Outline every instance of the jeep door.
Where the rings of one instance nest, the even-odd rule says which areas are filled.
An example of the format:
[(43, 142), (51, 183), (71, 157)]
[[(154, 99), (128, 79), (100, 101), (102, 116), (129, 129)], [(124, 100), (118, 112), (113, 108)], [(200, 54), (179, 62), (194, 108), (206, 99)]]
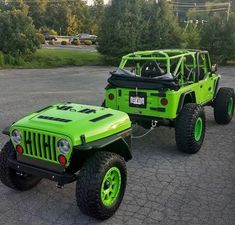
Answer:
[(211, 65), (209, 55), (207, 52), (201, 52), (197, 54), (197, 60), (196, 77), (198, 81), (198, 85), (197, 92), (198, 90), (197, 98), (198, 96), (197, 102), (201, 104), (204, 104), (208, 102), (213, 98), (214, 88), (214, 80), (211, 74)]

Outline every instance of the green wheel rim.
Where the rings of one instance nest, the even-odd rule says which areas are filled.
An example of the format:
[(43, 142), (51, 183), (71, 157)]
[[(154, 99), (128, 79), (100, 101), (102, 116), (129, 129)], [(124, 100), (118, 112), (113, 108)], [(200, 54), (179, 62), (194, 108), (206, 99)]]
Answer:
[(121, 175), (120, 171), (117, 167), (113, 167), (109, 169), (105, 175), (105, 176), (102, 182), (101, 191), (101, 200), (104, 205), (108, 207), (110, 207), (117, 199), (119, 195), (121, 186)]
[(202, 119), (199, 117), (196, 122), (195, 125), (194, 136), (196, 141), (199, 141), (202, 135), (202, 131), (203, 125)]
[(233, 110), (233, 99), (231, 96), (228, 103), (228, 114), (231, 115)]

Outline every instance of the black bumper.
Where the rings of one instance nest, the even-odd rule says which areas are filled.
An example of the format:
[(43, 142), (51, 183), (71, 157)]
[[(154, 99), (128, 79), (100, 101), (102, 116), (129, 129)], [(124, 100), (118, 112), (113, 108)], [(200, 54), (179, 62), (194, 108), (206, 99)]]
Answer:
[(130, 118), (130, 120), (134, 123), (136, 123), (140, 125), (144, 124), (148, 124), (151, 125), (152, 121), (157, 121), (157, 127), (161, 126), (174, 127), (175, 125), (174, 126), (174, 122), (173, 120), (161, 118), (149, 116), (139, 115), (132, 114), (128, 114)]
[(41, 178), (45, 178), (56, 182), (60, 185), (62, 185), (74, 182), (75, 180), (76, 182), (77, 176), (74, 174), (70, 174), (63, 172), (64, 173), (59, 173), (48, 170), (47, 170), (33, 166), (23, 163), (19, 162), (16, 160), (8, 159), (8, 163), (9, 167), (17, 171), (17, 172), (30, 174)]

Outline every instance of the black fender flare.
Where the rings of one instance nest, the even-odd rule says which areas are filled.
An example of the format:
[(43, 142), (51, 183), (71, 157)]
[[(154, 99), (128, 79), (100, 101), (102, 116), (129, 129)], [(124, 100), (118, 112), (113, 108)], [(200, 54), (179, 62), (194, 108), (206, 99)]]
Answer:
[(214, 93), (213, 100), (215, 99), (218, 92), (219, 88), (220, 77), (219, 77), (216, 82), (215, 85)]
[(182, 109), (184, 105), (185, 97), (188, 95), (193, 94), (195, 97), (195, 95), (194, 91), (189, 91), (187, 92), (186, 92), (182, 94), (181, 93), (180, 99), (178, 105), (177, 112), (177, 116), (179, 114)]
[[(132, 160), (131, 143), (131, 137), (132, 131), (133, 130), (129, 129), (120, 133), (101, 139), (93, 142), (87, 143), (83, 141), (83, 144), (78, 146), (74, 146), (74, 150), (75, 154), (80, 153), (78, 152), (104, 151), (108, 151), (121, 155), (128, 162), (131, 158)], [(82, 138), (84, 139), (84, 135)]]
[(9, 136), (10, 136), (10, 127), (12, 126), (7, 126), (7, 127), (3, 129), (2, 134)]

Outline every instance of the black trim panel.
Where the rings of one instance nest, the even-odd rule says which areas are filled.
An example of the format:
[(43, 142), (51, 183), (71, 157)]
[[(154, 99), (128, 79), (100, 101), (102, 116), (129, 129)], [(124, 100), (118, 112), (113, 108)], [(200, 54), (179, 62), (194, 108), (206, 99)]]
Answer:
[(87, 109), (84, 109), (77, 112), (89, 114), (92, 113), (96, 113), (96, 110), (92, 109), (91, 109), (85, 108)]
[(161, 97), (166, 97), (166, 93), (160, 92), (158, 93), (153, 93), (149, 94), (152, 96)]
[(60, 118), (58, 118), (47, 116), (41, 116), (43, 115), (37, 117), (37, 118), (46, 120), (50, 120), (54, 121), (67, 123), (72, 121), (72, 120)]
[(150, 110), (152, 110), (160, 112), (165, 112), (167, 110), (165, 108), (159, 107), (154, 108), (156, 107), (150, 107)]
[(113, 114), (105, 114), (105, 115), (89, 120), (92, 122), (98, 122), (99, 121), (107, 118), (113, 116)]

